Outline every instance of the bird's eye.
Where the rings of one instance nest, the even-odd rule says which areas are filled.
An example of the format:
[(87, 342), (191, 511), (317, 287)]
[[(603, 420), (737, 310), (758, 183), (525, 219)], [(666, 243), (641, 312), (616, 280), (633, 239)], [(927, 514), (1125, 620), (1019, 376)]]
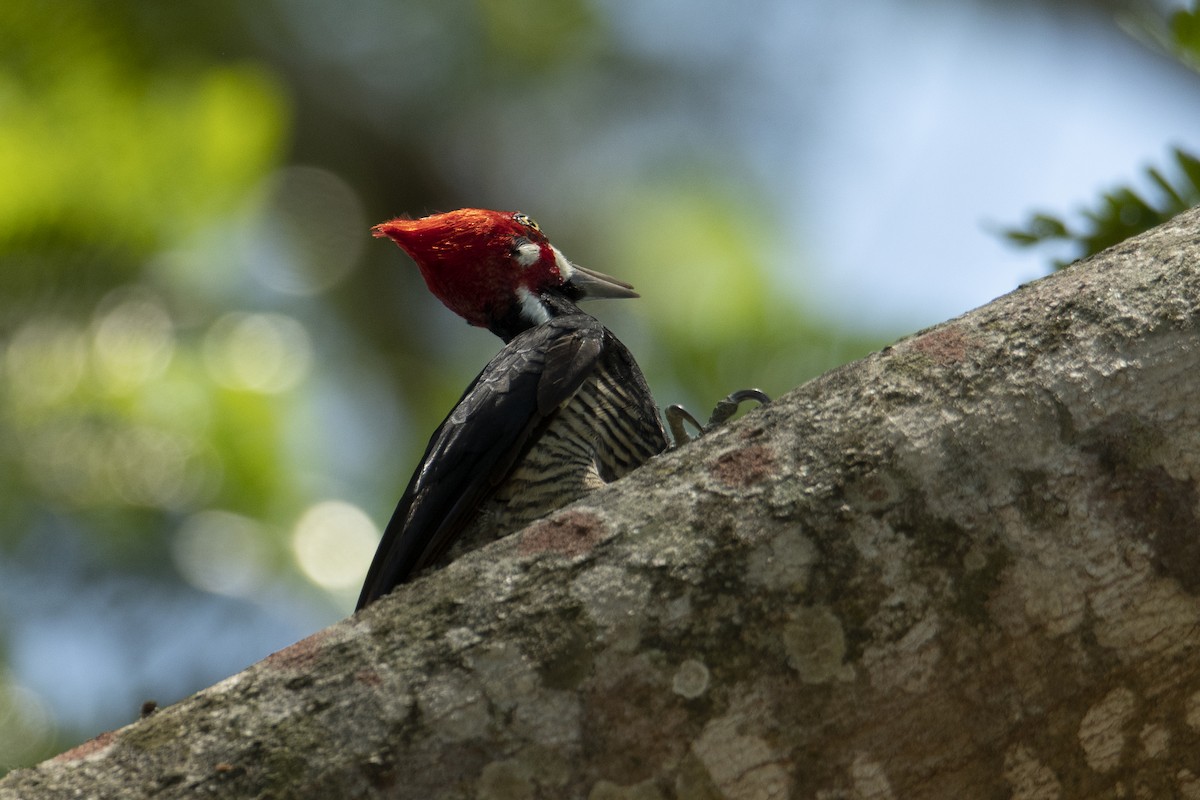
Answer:
[(538, 224), (526, 214), (517, 211), (513, 216), (514, 221), (535, 231), (540, 231)]

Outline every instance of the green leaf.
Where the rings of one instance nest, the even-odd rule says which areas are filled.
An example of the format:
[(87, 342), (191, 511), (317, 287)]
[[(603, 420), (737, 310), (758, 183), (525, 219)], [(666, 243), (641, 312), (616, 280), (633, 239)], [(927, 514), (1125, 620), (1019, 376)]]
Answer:
[[(1003, 230), (1004, 237), (1020, 247), (1036, 246), (1048, 241), (1066, 241), (1075, 244), (1077, 254), (1073, 260), (1091, 255), (1164, 222), (1184, 210), (1200, 202), (1200, 160), (1177, 148), (1174, 155), (1180, 174), (1173, 177), (1154, 167), (1146, 168), (1146, 178), (1156, 192), (1148, 199), (1130, 186), (1121, 186), (1102, 195), (1098, 207), (1080, 211), (1081, 223), (1073, 226), (1050, 214), (1035, 214), (1025, 226)], [(1056, 269), (1064, 266), (1071, 261), (1055, 261)]]

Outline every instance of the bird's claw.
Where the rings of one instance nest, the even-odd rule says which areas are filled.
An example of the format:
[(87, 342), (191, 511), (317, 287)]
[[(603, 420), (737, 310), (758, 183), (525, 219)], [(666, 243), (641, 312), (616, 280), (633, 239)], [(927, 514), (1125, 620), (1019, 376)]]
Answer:
[(687, 433), (684, 426), (685, 422), (691, 424), (697, 432), (697, 438), (704, 433), (703, 426), (681, 404), (674, 404), (665, 408), (665, 415), (675, 448), (692, 440), (692, 436)]
[[(749, 400), (757, 402), (761, 406), (768, 405), (771, 401), (765, 393), (757, 389), (744, 389), (733, 392), (717, 403), (706, 425), (701, 425), (696, 418), (681, 405), (673, 404), (666, 409), (665, 416), (676, 447), (700, 437), (723, 424), (733, 416), (742, 403)], [(695, 436), (690, 435), (685, 428), (685, 423), (690, 425), (697, 431)]]
[(761, 406), (767, 405), (771, 402), (769, 397), (759, 389), (743, 389), (732, 393), (717, 403), (703, 432), (706, 432), (725, 423), (735, 414), (741, 403), (748, 401), (755, 401)]

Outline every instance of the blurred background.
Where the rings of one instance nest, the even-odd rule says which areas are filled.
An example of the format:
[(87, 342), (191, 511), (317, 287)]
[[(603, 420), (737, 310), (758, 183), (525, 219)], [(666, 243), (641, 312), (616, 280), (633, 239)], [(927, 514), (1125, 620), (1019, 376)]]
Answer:
[(431, 432), (500, 342), (454, 317), (430, 297), (411, 262), (392, 244), (370, 239), (369, 226), (390, 217), (474, 206), (527, 211), (570, 258), (634, 282), (642, 300), (590, 306), (636, 353), (661, 404), (682, 402), (700, 414), (731, 389), (756, 385), (775, 395), (921, 327), (967, 311), (1101, 244), (1153, 223), (1199, 200), (1200, 92), (1196, 18), (1166, 3), (756, 0), (736, 5), (694, 0), (280, 0), (171, 3), (6, 0), (0, 7), (0, 771), (31, 763), (135, 717), (143, 700), (172, 703), (349, 614), (377, 539)]

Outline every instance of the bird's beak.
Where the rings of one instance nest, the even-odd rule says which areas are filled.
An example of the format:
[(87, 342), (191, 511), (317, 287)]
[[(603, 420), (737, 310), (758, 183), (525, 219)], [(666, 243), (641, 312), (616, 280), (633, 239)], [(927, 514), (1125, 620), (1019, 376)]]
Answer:
[(571, 268), (567, 282), (580, 292), (581, 299), (613, 298), (635, 298), (640, 296), (630, 284), (600, 272), (582, 267), (572, 263)]

